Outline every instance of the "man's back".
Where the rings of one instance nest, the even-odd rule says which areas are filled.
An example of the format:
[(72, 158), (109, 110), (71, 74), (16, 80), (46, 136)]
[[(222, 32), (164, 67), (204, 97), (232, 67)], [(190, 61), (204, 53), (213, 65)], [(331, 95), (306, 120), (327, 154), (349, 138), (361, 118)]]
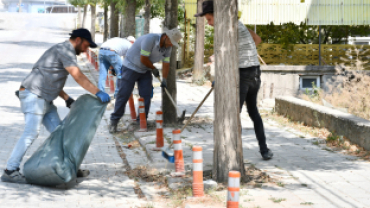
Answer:
[(23, 86), (33, 93), (39, 96), (48, 101), (51, 101), (55, 99), (63, 88), (65, 84), (67, 78), (69, 74), (65, 67), (77, 66), (77, 62), (76, 53), (74, 48), (68, 40), (64, 42), (57, 44), (53, 46), (44, 53), (34, 65), (32, 70), (30, 74), (23, 80), (21, 85)]
[(132, 44), (126, 39), (117, 37), (116, 37), (108, 40), (101, 45), (101, 48), (108, 48), (116, 51), (116, 53), (120, 56), (126, 56), (127, 51), (128, 51)]

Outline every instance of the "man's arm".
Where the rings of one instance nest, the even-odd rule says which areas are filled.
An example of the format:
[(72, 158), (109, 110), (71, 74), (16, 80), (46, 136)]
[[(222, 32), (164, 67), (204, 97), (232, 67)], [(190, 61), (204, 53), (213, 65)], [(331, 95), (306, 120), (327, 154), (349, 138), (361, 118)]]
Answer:
[(145, 56), (140, 55), (142, 56), (140, 56), (140, 61), (147, 67), (151, 69), (154, 69), (155, 68), (153, 64), (150, 60), (149, 57)]
[(66, 69), (78, 84), (85, 89), (91, 93), (95, 95), (100, 91), (97, 87), (90, 82), (86, 76), (82, 73), (78, 67), (72, 66), (70, 67), (66, 67)]
[(64, 92), (64, 90), (61, 90), (60, 94), (59, 92), (59, 97), (60, 97), (64, 100), (66, 101), (67, 99), (68, 101), (69, 95)]
[(248, 28), (248, 30), (250, 33), (254, 41), (256, 46), (258, 46), (262, 41), (260, 37), (252, 30)]
[(163, 62), (162, 66), (162, 70), (163, 78), (165, 78), (166, 79), (168, 75), (170, 67), (170, 63)]

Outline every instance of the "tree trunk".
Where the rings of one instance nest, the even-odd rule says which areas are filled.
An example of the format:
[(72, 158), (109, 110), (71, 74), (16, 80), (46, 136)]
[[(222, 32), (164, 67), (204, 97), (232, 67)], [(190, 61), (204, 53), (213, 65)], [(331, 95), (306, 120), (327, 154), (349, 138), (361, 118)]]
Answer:
[(93, 41), (95, 41), (95, 33), (96, 29), (95, 25), (96, 21), (96, 5), (90, 5), (91, 11), (91, 27), (90, 31)]
[(136, 1), (137, 0), (126, 0), (126, 6), (124, 16), (125, 16), (124, 18), (123, 37), (134, 36), (135, 36), (135, 25), (136, 27), (135, 20)]
[[(204, 85), (204, 72), (203, 68), (204, 60), (204, 45), (205, 27), (204, 29), (205, 24), (204, 17), (197, 17), (196, 20), (196, 36), (195, 49), (194, 62), (193, 75), (192, 79), (193, 83), (200, 85)], [(198, 0), (197, 7), (197, 13), (202, 12), (202, 4), (204, 0)]]
[(124, 30), (126, 19), (125, 21), (125, 16), (124, 14), (120, 14), (120, 24), (119, 22), (120, 26), (120, 31), (119, 29), (120, 33), (120, 37), (123, 38), (124, 38)]
[(213, 169), (213, 179), (219, 182), (228, 182), (228, 174), (230, 170), (240, 171), (242, 177), (246, 175), (243, 162), (243, 153), (241, 136), (241, 132), (239, 94), (239, 81), (238, 58), (238, 46), (237, 41), (238, 35), (237, 0), (232, 0), (228, 1), (222, 0), (214, 0), (215, 30), (214, 41), (216, 82), (215, 87), (215, 109), (214, 132), (214, 146)]
[(144, 16), (145, 20), (144, 29), (144, 34), (148, 34), (150, 31), (150, 27), (151, 11), (151, 5), (150, 0), (146, 0), (145, 3), (145, 11)]
[(104, 24), (103, 40), (104, 43), (108, 38), (108, 5), (105, 4), (104, 7), (104, 18), (103, 16), (104, 20), (103, 18)]
[[(165, 30), (170, 29), (177, 28), (178, 24), (178, 0), (166, 0), (165, 7), (165, 15), (164, 26)], [(177, 48), (172, 47), (172, 51), (170, 59), (170, 70), (167, 79), (167, 89), (176, 103), (177, 101), (176, 75), (177, 57)], [(162, 88), (162, 100), (163, 120), (164, 124), (177, 124), (177, 113), (176, 109), (171, 102)]]
[(118, 37), (119, 27), (119, 19), (118, 12), (116, 12), (116, 3), (114, 2), (113, 1), (110, 5), (111, 9), (110, 26), (110, 38), (117, 37)]
[(76, 27), (80, 28), (82, 25), (81, 9), (81, 7), (79, 6), (77, 6), (78, 14), (78, 26)]
[(84, 10), (83, 17), (81, 25), (82, 28), (86, 28), (86, 23), (87, 9), (88, 5), (84, 5)]

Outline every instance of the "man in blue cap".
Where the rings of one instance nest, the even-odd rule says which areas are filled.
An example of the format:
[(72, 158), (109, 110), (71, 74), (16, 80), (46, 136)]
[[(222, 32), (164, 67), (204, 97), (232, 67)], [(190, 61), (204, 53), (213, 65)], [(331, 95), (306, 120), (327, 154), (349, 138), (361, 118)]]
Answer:
[[(90, 32), (85, 29), (72, 30), (71, 36), (68, 41), (54, 45), (43, 54), (33, 67), (31, 71), (22, 82), (20, 88), (16, 93), (20, 100), (21, 104), (21, 110), (24, 114), (25, 118), (25, 126), (24, 131), (13, 150), (0, 181), (15, 183), (26, 183), (25, 177), (20, 172), (19, 167), (23, 157), (29, 147), (38, 136), (42, 123), (49, 132), (53, 132), (61, 122), (56, 107), (53, 102), (58, 96), (65, 100), (67, 108), (70, 108), (74, 100), (62, 90), (69, 74), (73, 77), (78, 84), (91, 93), (95, 95), (103, 102), (109, 102), (110, 98), (108, 94), (99, 90), (96, 86), (92, 84), (84, 74), (78, 68), (76, 55), (86, 51), (89, 47), (94, 48), (98, 46), (92, 40)], [(83, 177), (89, 174), (89, 170), (78, 170), (77, 177)]]
[[(240, 93), (240, 113), (244, 103), (246, 103), (248, 112), (249, 115), (254, 124), (255, 133), (259, 144), (261, 156), (264, 160), (268, 160), (273, 157), (273, 153), (267, 146), (263, 123), (257, 107), (257, 96), (261, 83), (261, 74), (260, 65), (256, 48), (257, 45), (262, 42), (261, 38), (253, 31), (249, 29), (240, 21), (238, 21), (238, 35), (239, 65), (240, 81), (239, 85)], [(202, 4), (202, 12), (194, 15), (196, 17), (205, 17), (209, 25), (214, 26), (214, 14), (213, 0), (211, 1), (204, 1)], [(214, 87), (214, 81), (211, 86)]]

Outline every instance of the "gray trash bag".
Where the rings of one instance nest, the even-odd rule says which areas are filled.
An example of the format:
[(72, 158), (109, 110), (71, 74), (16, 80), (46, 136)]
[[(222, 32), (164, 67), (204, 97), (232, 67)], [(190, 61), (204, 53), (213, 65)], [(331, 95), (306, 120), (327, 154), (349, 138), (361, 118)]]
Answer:
[(23, 169), (25, 177), (28, 183), (50, 186), (61, 185), (59, 184), (67, 183), (76, 178), (76, 173), (82, 162), (100, 123), (108, 103), (103, 103), (93, 95), (86, 94), (79, 97), (72, 105), (69, 113), (59, 126), (56, 129), (26, 162)]

